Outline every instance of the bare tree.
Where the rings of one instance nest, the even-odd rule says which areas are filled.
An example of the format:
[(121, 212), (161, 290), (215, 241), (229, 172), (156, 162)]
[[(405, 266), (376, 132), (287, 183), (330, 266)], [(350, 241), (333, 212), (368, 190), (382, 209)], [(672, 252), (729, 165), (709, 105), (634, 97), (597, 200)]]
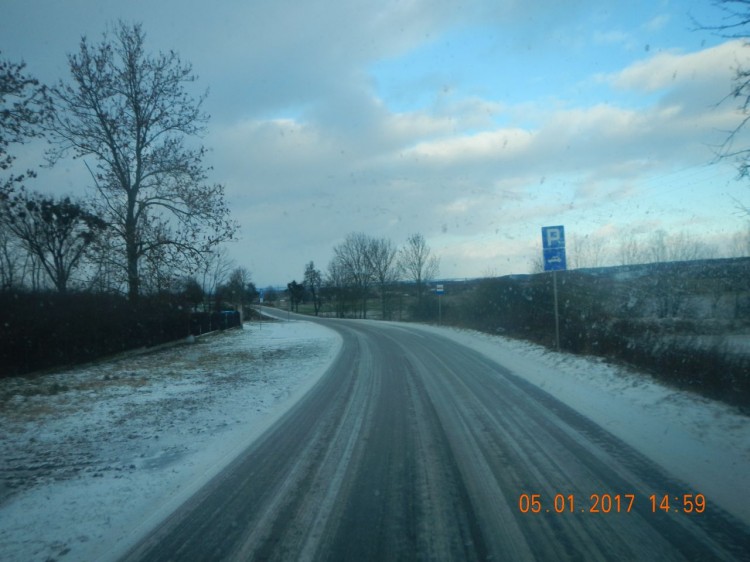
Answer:
[(590, 235), (580, 236), (570, 235), (570, 252), (567, 257), (567, 262), (570, 269), (575, 269), (589, 267), (600, 267), (604, 265), (605, 246), (605, 242), (603, 238)]
[[(727, 97), (736, 100), (738, 109), (742, 116), (738, 123), (728, 134), (726, 138), (717, 151), (718, 158), (735, 160), (739, 179), (747, 179), (750, 175), (750, 148), (741, 143), (742, 137), (740, 133), (745, 129), (750, 121), (750, 67), (736, 66), (730, 93)], [(723, 14), (720, 23), (697, 22), (698, 28), (711, 31), (721, 36), (729, 38), (738, 38), (746, 41), (750, 27), (750, 0), (713, 0), (712, 4)], [(750, 206), (740, 201), (736, 201), (738, 208), (746, 214), (750, 216)]]
[(670, 260), (670, 257), (668, 253), (667, 234), (662, 228), (652, 233), (646, 252), (648, 256), (648, 261), (656, 263), (662, 263)]
[[(201, 276), (200, 280), (203, 288), (204, 294), (208, 297), (215, 295), (219, 287), (225, 283), (234, 264), (233, 260), (229, 258), (226, 249), (220, 248), (201, 260), (200, 272)], [(211, 300), (209, 297), (209, 312), (211, 308), (210, 304)]]
[(313, 302), (315, 315), (318, 316), (321, 305), (321, 296), (320, 291), (322, 283), (322, 276), (320, 271), (316, 269), (313, 261), (312, 261), (305, 265), (304, 280), (304, 284), (311, 294)]
[(710, 247), (700, 240), (696, 239), (688, 233), (683, 231), (676, 234), (670, 235), (665, 231), (660, 229), (653, 233), (648, 241), (643, 253), (647, 256), (649, 262), (656, 263), (661, 263), (675, 261), (688, 261), (712, 257), (714, 253)]
[(736, 232), (732, 237), (729, 252), (729, 257), (750, 257), (750, 221), (745, 226), (744, 230)]
[(102, 293), (116, 293), (121, 294), (125, 292), (127, 280), (126, 275), (126, 269), (124, 265), (124, 256), (119, 250), (118, 241), (109, 236), (100, 236), (95, 239), (89, 250), (89, 263), (90, 271), (89, 288)]
[(668, 238), (668, 257), (670, 261), (687, 261), (713, 258), (716, 254), (716, 250), (703, 241), (696, 238), (685, 231), (682, 231), (673, 235)]
[(295, 312), (299, 312), (299, 304), (303, 301), (305, 289), (304, 283), (299, 283), (294, 280), (287, 284), (287, 288), (291, 306), (295, 311)]
[(620, 240), (619, 251), (620, 263), (623, 265), (632, 265), (642, 263), (646, 261), (644, 257), (644, 251), (641, 244), (636, 236), (631, 233)]
[(170, 292), (173, 287), (174, 282), (178, 279), (178, 275), (173, 275), (163, 248), (154, 248), (154, 249), (143, 257), (139, 266), (139, 294), (145, 294), (158, 295)]
[(6, 290), (23, 284), (26, 276), (30, 255), (22, 247), (20, 241), (11, 231), (5, 221), (0, 218), (0, 290)]
[(367, 315), (367, 302), (370, 288), (373, 278), (372, 265), (367, 255), (370, 249), (370, 239), (365, 233), (350, 233), (343, 242), (334, 248), (334, 268), (340, 277), (350, 289), (361, 304), (360, 311), (360, 316), (365, 319)]
[[(14, 63), (0, 59), (0, 171), (11, 170), (15, 158), (9, 151), (10, 144), (21, 144), (28, 139), (40, 135), (42, 131), (42, 126), (51, 116), (51, 103), (46, 88), (34, 78), (24, 73), (25, 63)], [(0, 198), (4, 198), (27, 177), (32, 177), (36, 174), (30, 170), (25, 175), (0, 177)]]
[(389, 239), (384, 238), (374, 239), (369, 240), (369, 246), (366, 256), (369, 266), (371, 272), (379, 291), (381, 303), (381, 318), (386, 319), (388, 315), (387, 312), (387, 298), (389, 289), (394, 282), (398, 279), (397, 256), (397, 251), (393, 244)]
[(272, 286), (267, 286), (263, 293), (264, 302), (271, 303), (276, 303), (278, 299), (278, 295), (276, 289)]
[(178, 290), (180, 295), (187, 303), (191, 305), (193, 311), (196, 312), (200, 304), (203, 303), (204, 297), (203, 289), (197, 279), (193, 276), (184, 277), (178, 281)]
[(236, 308), (240, 315), (240, 321), (243, 322), (245, 304), (251, 302), (256, 293), (255, 287), (251, 280), (251, 275), (248, 269), (241, 267), (237, 267), (230, 272), (227, 282), (219, 286), (216, 291), (216, 304), (225, 303)]
[(229, 278), (225, 288), (225, 296), (229, 302), (241, 308), (250, 300), (248, 293), (251, 289), (252, 283), (250, 271), (244, 267), (237, 267), (229, 273)]
[(536, 255), (538, 256), (529, 260), (529, 269), (531, 274), (537, 274), (545, 272), (545, 266), (544, 259), (542, 255)]
[(433, 255), (422, 234), (416, 233), (408, 237), (405, 245), (401, 249), (399, 253), (399, 266), (405, 278), (415, 283), (417, 292), (418, 302), (418, 306), (420, 306), (425, 288), (427, 282), (437, 276), (439, 271), (439, 259)]
[(339, 258), (335, 257), (329, 262), (325, 282), (325, 290), (334, 304), (335, 308), (335, 313), (337, 317), (344, 317), (350, 290), (349, 283), (344, 266)]
[(99, 211), (107, 220), (121, 241), (125, 259), (129, 299), (136, 300), (140, 289), (139, 265), (144, 257), (162, 247), (170, 247), (170, 256), (185, 261), (186, 256), (205, 253), (218, 243), (231, 237), (237, 228), (229, 219), (222, 185), (206, 185), (207, 171), (203, 164), (204, 148), (188, 148), (185, 140), (203, 133), (207, 117), (200, 109), (205, 96), (193, 100), (186, 88), (196, 79), (189, 64), (183, 64), (175, 52), (150, 56), (144, 51), (145, 35), (141, 26), (119, 22), (111, 38), (106, 32), (100, 45), (91, 45), (85, 37), (81, 40), (79, 52), (68, 57), (72, 83), (61, 82), (52, 92), (57, 111), (51, 129), (56, 148), (48, 153), (52, 162), (69, 152), (78, 157), (93, 156), (96, 162), (94, 169), (90, 168), (98, 195)]
[(78, 267), (88, 247), (107, 226), (105, 222), (87, 210), (84, 205), (67, 197), (59, 200), (38, 194), (30, 194), (23, 192), (10, 198), (0, 205), (0, 211), (8, 227), (18, 238), (26, 249), (35, 256), (59, 292), (66, 292), (72, 272)]

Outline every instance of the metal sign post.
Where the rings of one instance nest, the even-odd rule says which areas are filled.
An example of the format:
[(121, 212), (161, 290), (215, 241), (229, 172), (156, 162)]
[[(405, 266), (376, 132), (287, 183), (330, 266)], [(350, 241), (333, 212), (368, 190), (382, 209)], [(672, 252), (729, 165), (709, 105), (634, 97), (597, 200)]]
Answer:
[(436, 292), (438, 299), (439, 322), (439, 325), (441, 325), (441, 319), (442, 315), (441, 310), (441, 298), (444, 293), (444, 287), (442, 284), (438, 284), (436, 288)]
[(556, 350), (560, 351), (559, 309), (558, 304), (558, 293), (556, 272), (566, 270), (565, 235), (563, 225), (558, 226), (542, 227), (543, 256), (544, 264), (544, 271), (552, 271), (553, 277), (554, 310), (555, 322), (555, 338)]
[(259, 331), (262, 331), (262, 319), (263, 317), (262, 313), (262, 309), (264, 302), (264, 290), (260, 288), (259, 293), (259, 305), (258, 309), (259, 323)]
[(559, 318), (558, 296), (557, 283), (556, 270), (553, 270), (552, 274), (553, 276), (553, 284), (554, 302), (555, 324), (555, 335), (556, 351), (560, 352), (560, 341)]

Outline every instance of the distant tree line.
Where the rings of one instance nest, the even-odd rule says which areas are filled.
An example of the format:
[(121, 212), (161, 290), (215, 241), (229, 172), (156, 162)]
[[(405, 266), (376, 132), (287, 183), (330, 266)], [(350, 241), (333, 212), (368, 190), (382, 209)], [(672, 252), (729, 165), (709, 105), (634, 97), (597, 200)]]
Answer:
[[(696, 237), (685, 231), (673, 233), (660, 229), (648, 234), (629, 234), (619, 238), (598, 236), (592, 234), (584, 235), (569, 232), (566, 250), (568, 269), (577, 269), (685, 261), (725, 258), (750, 257), (750, 221), (743, 230), (736, 232), (720, 245), (711, 243)], [(531, 262), (531, 273), (543, 272), (543, 264), (541, 254)]]
[(292, 306), (297, 309), (302, 301), (309, 300), (313, 303), (313, 313), (318, 315), (325, 302), (337, 317), (350, 316), (367, 319), (369, 300), (377, 299), (380, 318), (390, 319), (406, 285), (414, 291), (414, 302), (411, 313), (413, 317), (419, 317), (424, 306), (427, 284), (437, 276), (439, 271), (439, 259), (432, 251), (422, 234), (416, 233), (409, 236), (404, 244), (399, 249), (390, 239), (373, 237), (361, 232), (354, 232), (347, 235), (343, 241), (334, 247), (333, 256), (324, 275), (312, 262), (306, 264), (302, 283), (291, 281), (287, 287)]

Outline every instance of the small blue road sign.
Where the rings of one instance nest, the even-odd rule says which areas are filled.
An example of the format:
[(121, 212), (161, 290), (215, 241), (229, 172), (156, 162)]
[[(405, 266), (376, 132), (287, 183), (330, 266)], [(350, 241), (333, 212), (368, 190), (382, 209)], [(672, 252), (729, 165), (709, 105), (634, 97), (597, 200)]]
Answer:
[(563, 225), (556, 226), (542, 227), (543, 256), (544, 262), (544, 271), (555, 271), (566, 270), (565, 235)]

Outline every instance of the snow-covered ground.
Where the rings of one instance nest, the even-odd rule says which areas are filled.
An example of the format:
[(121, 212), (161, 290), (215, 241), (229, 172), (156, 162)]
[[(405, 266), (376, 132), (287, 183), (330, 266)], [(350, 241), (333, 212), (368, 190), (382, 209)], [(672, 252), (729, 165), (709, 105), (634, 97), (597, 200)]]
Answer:
[(34, 379), (7, 379), (0, 382), (0, 560), (25, 562), (62, 560), (91, 561), (115, 558), (132, 540), (178, 506), (277, 419), (317, 381), (339, 351), (342, 341), (335, 332), (308, 322), (275, 322), (207, 336), (193, 343)]
[[(88, 560), (112, 559), (142, 532), (170, 512), (286, 411), (319, 377), (340, 350), (341, 340), (335, 333), (311, 322), (246, 324), (246, 329), (209, 336), (191, 344), (36, 379), (0, 380), (0, 559), (5, 561)], [(710, 505), (719, 505), (750, 525), (750, 419), (724, 405), (664, 387), (645, 376), (593, 359), (557, 354), (531, 344), (465, 330), (409, 325), (419, 329), (437, 332), (481, 352), (560, 399), (656, 461), (692, 488), (668, 493), (703, 493)]]

